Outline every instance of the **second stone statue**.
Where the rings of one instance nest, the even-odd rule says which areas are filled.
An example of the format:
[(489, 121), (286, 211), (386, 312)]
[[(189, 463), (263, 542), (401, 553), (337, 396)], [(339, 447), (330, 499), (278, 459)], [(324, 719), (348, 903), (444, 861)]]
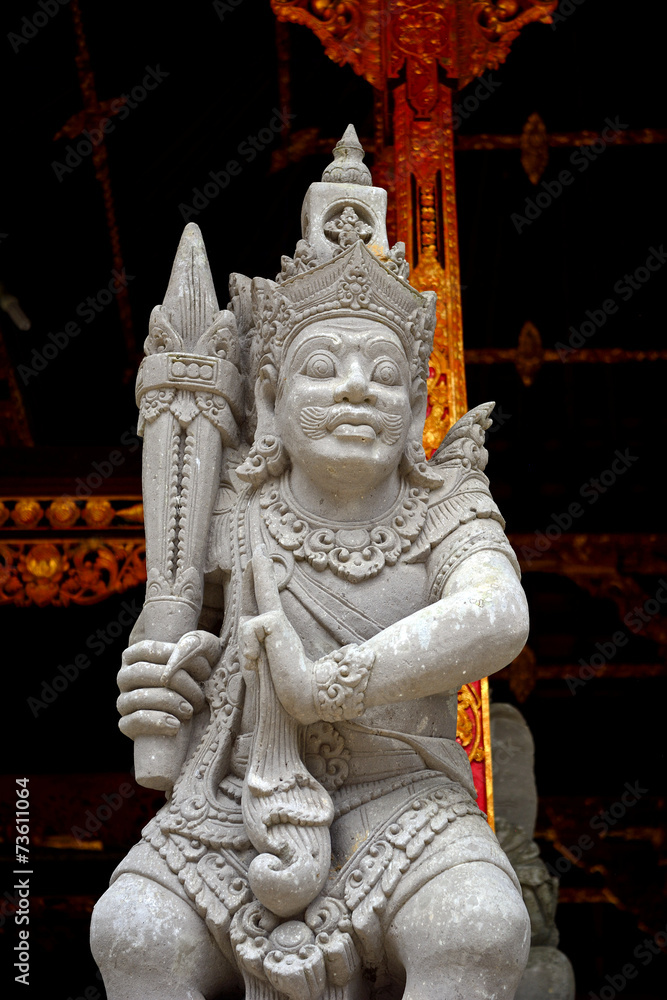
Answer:
[(231, 275), (229, 308), (219, 310), (201, 237), (193, 224), (183, 234), (164, 304), (154, 312), (136, 389), (143, 430), (148, 579), (146, 602), (119, 671), (121, 730), (135, 741), (137, 780), (167, 793), (167, 801), (115, 873), (92, 918), (92, 945), (110, 1000), (178, 1000), (243, 995), (254, 1000), (399, 1000), (512, 1000), (528, 957), (531, 930), (516, 875), (477, 805), (468, 758), (456, 740), (457, 689), (508, 664), (524, 646), (529, 621), (516, 560), (488, 486), (484, 437), (492, 404), (478, 406), (457, 422), (428, 463), (422, 448), (428, 366), (435, 322), (435, 296), (410, 287), (403, 244), (388, 247), (385, 190), (373, 187), (356, 134), (350, 125), (320, 183), (311, 184), (302, 209), (302, 238), (274, 281)]

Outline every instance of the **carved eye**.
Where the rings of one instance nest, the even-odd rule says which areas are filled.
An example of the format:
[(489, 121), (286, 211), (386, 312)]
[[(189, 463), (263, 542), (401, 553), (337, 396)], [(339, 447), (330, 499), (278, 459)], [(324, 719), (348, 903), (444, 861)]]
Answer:
[(308, 377), (320, 379), (325, 379), (334, 377), (335, 373), (335, 366), (333, 357), (330, 354), (322, 352), (316, 352), (308, 358), (303, 373)]
[(402, 382), (400, 370), (395, 363), (387, 359), (379, 362), (374, 369), (372, 377), (372, 381), (389, 386), (398, 385)]

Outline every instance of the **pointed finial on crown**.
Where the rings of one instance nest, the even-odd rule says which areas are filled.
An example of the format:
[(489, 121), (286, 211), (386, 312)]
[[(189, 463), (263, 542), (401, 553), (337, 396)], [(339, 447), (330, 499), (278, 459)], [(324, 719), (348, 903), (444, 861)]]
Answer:
[(322, 182), (329, 183), (344, 183), (371, 186), (372, 180), (369, 168), (362, 162), (365, 155), (364, 149), (359, 141), (354, 125), (349, 124), (343, 136), (333, 149), (334, 161), (327, 166), (322, 175)]

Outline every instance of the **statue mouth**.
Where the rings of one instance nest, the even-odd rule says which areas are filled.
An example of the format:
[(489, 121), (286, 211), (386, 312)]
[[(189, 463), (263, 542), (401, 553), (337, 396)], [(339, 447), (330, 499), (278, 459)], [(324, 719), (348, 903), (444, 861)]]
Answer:
[(398, 414), (386, 414), (366, 404), (355, 404), (343, 403), (325, 407), (304, 407), (299, 418), (302, 429), (307, 436), (313, 439), (322, 439), (329, 433), (336, 437), (372, 441), (379, 437), (388, 443), (394, 443), (400, 436), (404, 418)]
[(373, 440), (378, 436), (373, 427), (367, 423), (346, 422), (339, 423), (330, 431), (334, 436), (339, 437), (355, 438), (363, 440)]
[(382, 417), (370, 407), (366, 405), (358, 406), (341, 405), (332, 407), (325, 421), (325, 429), (339, 436), (338, 432), (342, 430), (342, 436), (348, 436), (352, 434), (357, 434), (363, 428), (366, 432), (371, 431), (373, 438), (382, 431), (384, 424)]

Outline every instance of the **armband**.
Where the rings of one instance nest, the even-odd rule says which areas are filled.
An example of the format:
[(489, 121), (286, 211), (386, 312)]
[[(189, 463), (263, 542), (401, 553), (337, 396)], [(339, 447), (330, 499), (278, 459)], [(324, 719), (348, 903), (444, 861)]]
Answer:
[(363, 714), (365, 693), (375, 659), (374, 653), (355, 644), (349, 644), (314, 663), (313, 678), (313, 697), (316, 710), (320, 719), (329, 722), (337, 722), (357, 718)]

